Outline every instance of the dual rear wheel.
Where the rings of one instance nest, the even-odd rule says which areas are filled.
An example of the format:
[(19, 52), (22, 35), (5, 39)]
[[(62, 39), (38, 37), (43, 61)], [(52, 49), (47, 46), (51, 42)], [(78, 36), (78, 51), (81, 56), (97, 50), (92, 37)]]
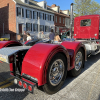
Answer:
[[(45, 92), (49, 94), (53, 94), (60, 90), (60, 89), (62, 86), (66, 78), (67, 74), (67, 60), (65, 56), (63, 54), (59, 53), (55, 55), (50, 62), (49, 67), (48, 65), (47, 76), (47, 82), (48, 83), (44, 84), (43, 88)], [(84, 60), (84, 54), (82, 49), (80, 48), (76, 54), (75, 59), (75, 68), (70, 71), (71, 75), (74, 76), (78, 76), (81, 72), (82, 66), (83, 68)]]

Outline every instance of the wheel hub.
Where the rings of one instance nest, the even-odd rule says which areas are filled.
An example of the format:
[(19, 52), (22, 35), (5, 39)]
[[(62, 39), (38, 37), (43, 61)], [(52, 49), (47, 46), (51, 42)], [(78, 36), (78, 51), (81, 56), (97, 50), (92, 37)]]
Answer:
[(64, 73), (64, 64), (62, 60), (60, 59), (56, 59), (58, 60), (55, 60), (51, 66), (49, 75), (49, 79), (50, 83), (54, 86), (58, 85), (61, 81), (63, 77)]
[(81, 68), (82, 64), (82, 53), (80, 51), (76, 54), (75, 63), (75, 68), (77, 71)]

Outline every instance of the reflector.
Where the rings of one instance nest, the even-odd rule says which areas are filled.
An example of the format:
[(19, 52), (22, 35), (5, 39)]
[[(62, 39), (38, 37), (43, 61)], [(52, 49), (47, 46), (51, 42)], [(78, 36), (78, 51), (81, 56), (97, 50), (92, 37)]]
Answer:
[(29, 85), (28, 88), (29, 91), (32, 92), (32, 86)]
[(22, 86), (22, 81), (19, 81), (18, 84), (20, 86)]
[(27, 88), (27, 84), (25, 83), (23, 83), (23, 88), (27, 89), (25, 88)]

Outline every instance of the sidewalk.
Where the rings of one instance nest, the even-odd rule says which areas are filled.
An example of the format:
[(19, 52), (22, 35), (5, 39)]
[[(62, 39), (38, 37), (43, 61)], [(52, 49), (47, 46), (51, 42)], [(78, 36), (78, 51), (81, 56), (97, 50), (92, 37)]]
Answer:
[[(96, 62), (86, 70), (80, 75), (71, 82), (61, 90), (57, 93), (49, 97), (47, 100), (100, 100), (100, 60), (99, 60)], [(87, 61), (85, 65), (85, 67), (89, 66), (94, 59), (96, 58), (91, 58), (89, 59), (91, 62)]]

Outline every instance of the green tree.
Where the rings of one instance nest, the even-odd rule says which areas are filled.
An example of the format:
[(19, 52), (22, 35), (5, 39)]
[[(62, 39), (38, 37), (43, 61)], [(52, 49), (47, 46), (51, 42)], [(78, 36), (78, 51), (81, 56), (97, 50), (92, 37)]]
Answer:
[(99, 14), (100, 12), (100, 4), (93, 0), (74, 0), (74, 10), (75, 16), (87, 15), (94, 14)]

